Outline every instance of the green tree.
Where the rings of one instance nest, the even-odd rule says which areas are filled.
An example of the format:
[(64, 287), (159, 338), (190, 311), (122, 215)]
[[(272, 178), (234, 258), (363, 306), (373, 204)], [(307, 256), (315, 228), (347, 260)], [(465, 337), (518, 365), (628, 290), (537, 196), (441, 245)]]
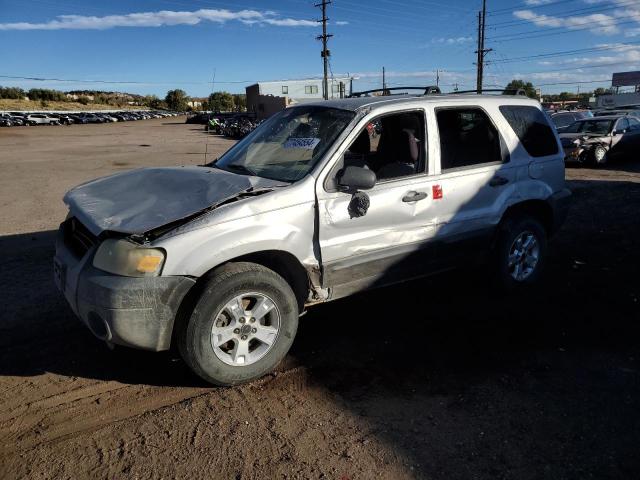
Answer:
[(24, 98), (26, 94), (24, 90), (20, 88), (14, 87), (0, 87), (0, 98), (9, 99), (20, 99)]
[(529, 98), (537, 98), (537, 96), (535, 88), (531, 82), (525, 82), (524, 80), (514, 79), (505, 87), (503, 94), (508, 94), (513, 95), (515, 91), (520, 90), (524, 90), (526, 94)]
[(244, 94), (234, 94), (233, 97), (234, 110), (238, 112), (242, 112), (246, 111), (246, 95)]
[(216, 112), (231, 111), (234, 109), (234, 101), (233, 97), (230, 93), (226, 92), (213, 92), (208, 98), (206, 103), (209, 110)]
[(596, 88), (593, 93), (595, 95), (593, 96), (598, 96), (607, 94), (607, 90), (604, 88), (603, 88), (599, 87), (601, 88)]
[(155, 109), (167, 109), (167, 103), (159, 98), (155, 95), (146, 95), (142, 100), (142, 104), (150, 108)]
[(186, 111), (188, 107), (189, 98), (186, 93), (186, 92), (180, 89), (176, 89), (168, 91), (165, 100), (167, 106), (170, 110), (179, 111)]

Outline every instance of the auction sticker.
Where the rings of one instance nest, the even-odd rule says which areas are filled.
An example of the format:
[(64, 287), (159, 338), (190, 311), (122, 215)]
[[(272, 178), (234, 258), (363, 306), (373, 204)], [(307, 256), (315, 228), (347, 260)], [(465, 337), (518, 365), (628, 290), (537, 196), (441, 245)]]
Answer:
[(290, 138), (284, 143), (283, 148), (288, 149), (296, 149), (313, 150), (319, 144), (320, 140), (319, 138)]

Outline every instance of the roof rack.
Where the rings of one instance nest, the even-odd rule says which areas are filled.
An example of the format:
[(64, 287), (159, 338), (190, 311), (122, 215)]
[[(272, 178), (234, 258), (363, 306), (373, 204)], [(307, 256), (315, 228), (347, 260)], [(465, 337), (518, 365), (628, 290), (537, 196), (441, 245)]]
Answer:
[(449, 94), (461, 94), (476, 93), (480, 94), (489, 93), (498, 93), (508, 95), (513, 95), (526, 96), (526, 93), (524, 89), (519, 88), (517, 89), (484, 89), (480, 92), (477, 91), (477, 89), (472, 90), (454, 91)]
[(346, 98), (355, 98), (363, 96), (368, 96), (373, 93), (378, 92), (382, 92), (382, 96), (395, 95), (399, 94), (392, 94), (387, 92), (395, 91), (414, 90), (418, 90), (423, 91), (423, 95), (436, 94), (441, 94), (441, 89), (437, 86), (427, 86), (419, 87), (407, 86), (405, 87), (400, 87), (382, 88), (358, 92), (353, 92)]

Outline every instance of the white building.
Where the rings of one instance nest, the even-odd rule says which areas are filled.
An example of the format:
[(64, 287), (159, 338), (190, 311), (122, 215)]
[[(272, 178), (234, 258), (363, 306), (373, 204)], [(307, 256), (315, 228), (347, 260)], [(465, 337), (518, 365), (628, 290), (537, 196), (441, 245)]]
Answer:
[[(247, 111), (256, 112), (258, 118), (265, 118), (287, 107), (301, 103), (323, 100), (323, 78), (310, 78), (308, 79), (297, 79), (260, 82), (246, 87)], [(328, 87), (328, 98), (341, 98), (351, 94), (351, 77), (345, 76), (329, 78)]]

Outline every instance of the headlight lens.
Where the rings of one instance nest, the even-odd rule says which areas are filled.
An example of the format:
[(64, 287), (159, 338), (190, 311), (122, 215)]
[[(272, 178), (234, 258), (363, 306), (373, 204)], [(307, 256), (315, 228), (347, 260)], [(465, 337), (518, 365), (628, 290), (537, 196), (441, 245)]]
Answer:
[(119, 275), (134, 277), (159, 276), (165, 260), (165, 254), (163, 250), (151, 248), (145, 248), (126, 240), (106, 239), (99, 247), (94, 257), (93, 263), (94, 267), (107, 272)]

